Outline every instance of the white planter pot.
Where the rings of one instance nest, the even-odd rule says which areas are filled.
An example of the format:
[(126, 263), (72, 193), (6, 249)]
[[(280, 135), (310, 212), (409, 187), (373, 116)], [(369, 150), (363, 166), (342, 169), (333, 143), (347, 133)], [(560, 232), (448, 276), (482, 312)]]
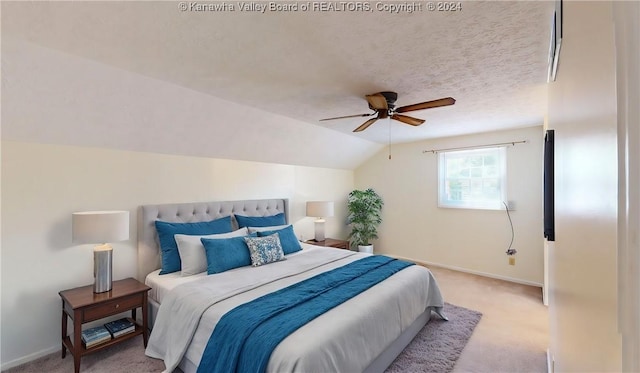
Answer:
[(361, 252), (366, 253), (373, 254), (373, 245), (358, 245), (358, 249), (360, 253)]

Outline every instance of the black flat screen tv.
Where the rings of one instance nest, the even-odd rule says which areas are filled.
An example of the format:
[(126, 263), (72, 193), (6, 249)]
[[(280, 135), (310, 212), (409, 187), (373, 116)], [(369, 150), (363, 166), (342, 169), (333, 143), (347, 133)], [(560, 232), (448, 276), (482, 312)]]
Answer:
[(555, 241), (555, 235), (554, 202), (554, 130), (547, 130), (545, 134), (544, 149), (544, 163), (543, 167), (544, 171), (543, 182), (544, 206), (543, 204), (544, 216), (544, 237), (549, 241)]

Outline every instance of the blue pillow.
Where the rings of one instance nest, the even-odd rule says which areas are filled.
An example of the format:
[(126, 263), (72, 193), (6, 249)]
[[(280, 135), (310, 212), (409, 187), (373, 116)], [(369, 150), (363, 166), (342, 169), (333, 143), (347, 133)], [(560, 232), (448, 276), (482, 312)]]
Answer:
[[(202, 238), (201, 241), (205, 249), (207, 261), (207, 272), (209, 275), (219, 273), (236, 268), (251, 265), (251, 259), (249, 249), (243, 237), (235, 237), (223, 239), (212, 239)], [(245, 237), (257, 237), (253, 234)]]
[(293, 253), (302, 250), (302, 248), (294, 233), (293, 226), (289, 225), (288, 227), (278, 230), (270, 231), (265, 231), (257, 232), (259, 237), (268, 236), (277, 233), (279, 237), (281, 245), (285, 255)]
[(176, 234), (201, 235), (227, 233), (232, 231), (231, 216), (227, 216), (222, 218), (206, 222), (186, 223), (174, 223), (159, 221), (155, 221), (155, 224), (161, 249), (161, 270), (160, 275), (176, 272), (181, 270), (181, 262), (177, 245), (174, 236)]
[(278, 213), (280, 214), (270, 216), (258, 217), (251, 217), (239, 215), (234, 215), (237, 221), (240, 228), (247, 227), (260, 227), (280, 225), (287, 225), (284, 213)]

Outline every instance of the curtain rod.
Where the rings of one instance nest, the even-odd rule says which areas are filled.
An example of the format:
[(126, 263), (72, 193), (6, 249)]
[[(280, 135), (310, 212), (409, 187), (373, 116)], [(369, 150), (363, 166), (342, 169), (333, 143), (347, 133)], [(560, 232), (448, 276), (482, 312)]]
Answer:
[(516, 141), (500, 143), (482, 145), (474, 146), (458, 147), (441, 149), (423, 150), (422, 153), (435, 153), (445, 151), (461, 150), (468, 149), (475, 149), (491, 147), (502, 146), (515, 146), (516, 144), (527, 143), (529, 140), (522, 140), (520, 141)]

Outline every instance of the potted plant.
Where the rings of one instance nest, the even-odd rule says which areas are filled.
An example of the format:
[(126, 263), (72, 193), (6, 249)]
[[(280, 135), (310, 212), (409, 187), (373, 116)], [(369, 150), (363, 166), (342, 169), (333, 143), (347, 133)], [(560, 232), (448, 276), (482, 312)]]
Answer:
[(373, 253), (373, 245), (370, 241), (378, 238), (377, 233), (377, 228), (382, 221), (381, 214), (383, 203), (382, 199), (372, 188), (364, 190), (354, 190), (348, 194), (348, 211), (347, 222), (352, 228), (349, 236), (350, 246), (353, 248), (358, 247), (359, 252), (364, 252)]

